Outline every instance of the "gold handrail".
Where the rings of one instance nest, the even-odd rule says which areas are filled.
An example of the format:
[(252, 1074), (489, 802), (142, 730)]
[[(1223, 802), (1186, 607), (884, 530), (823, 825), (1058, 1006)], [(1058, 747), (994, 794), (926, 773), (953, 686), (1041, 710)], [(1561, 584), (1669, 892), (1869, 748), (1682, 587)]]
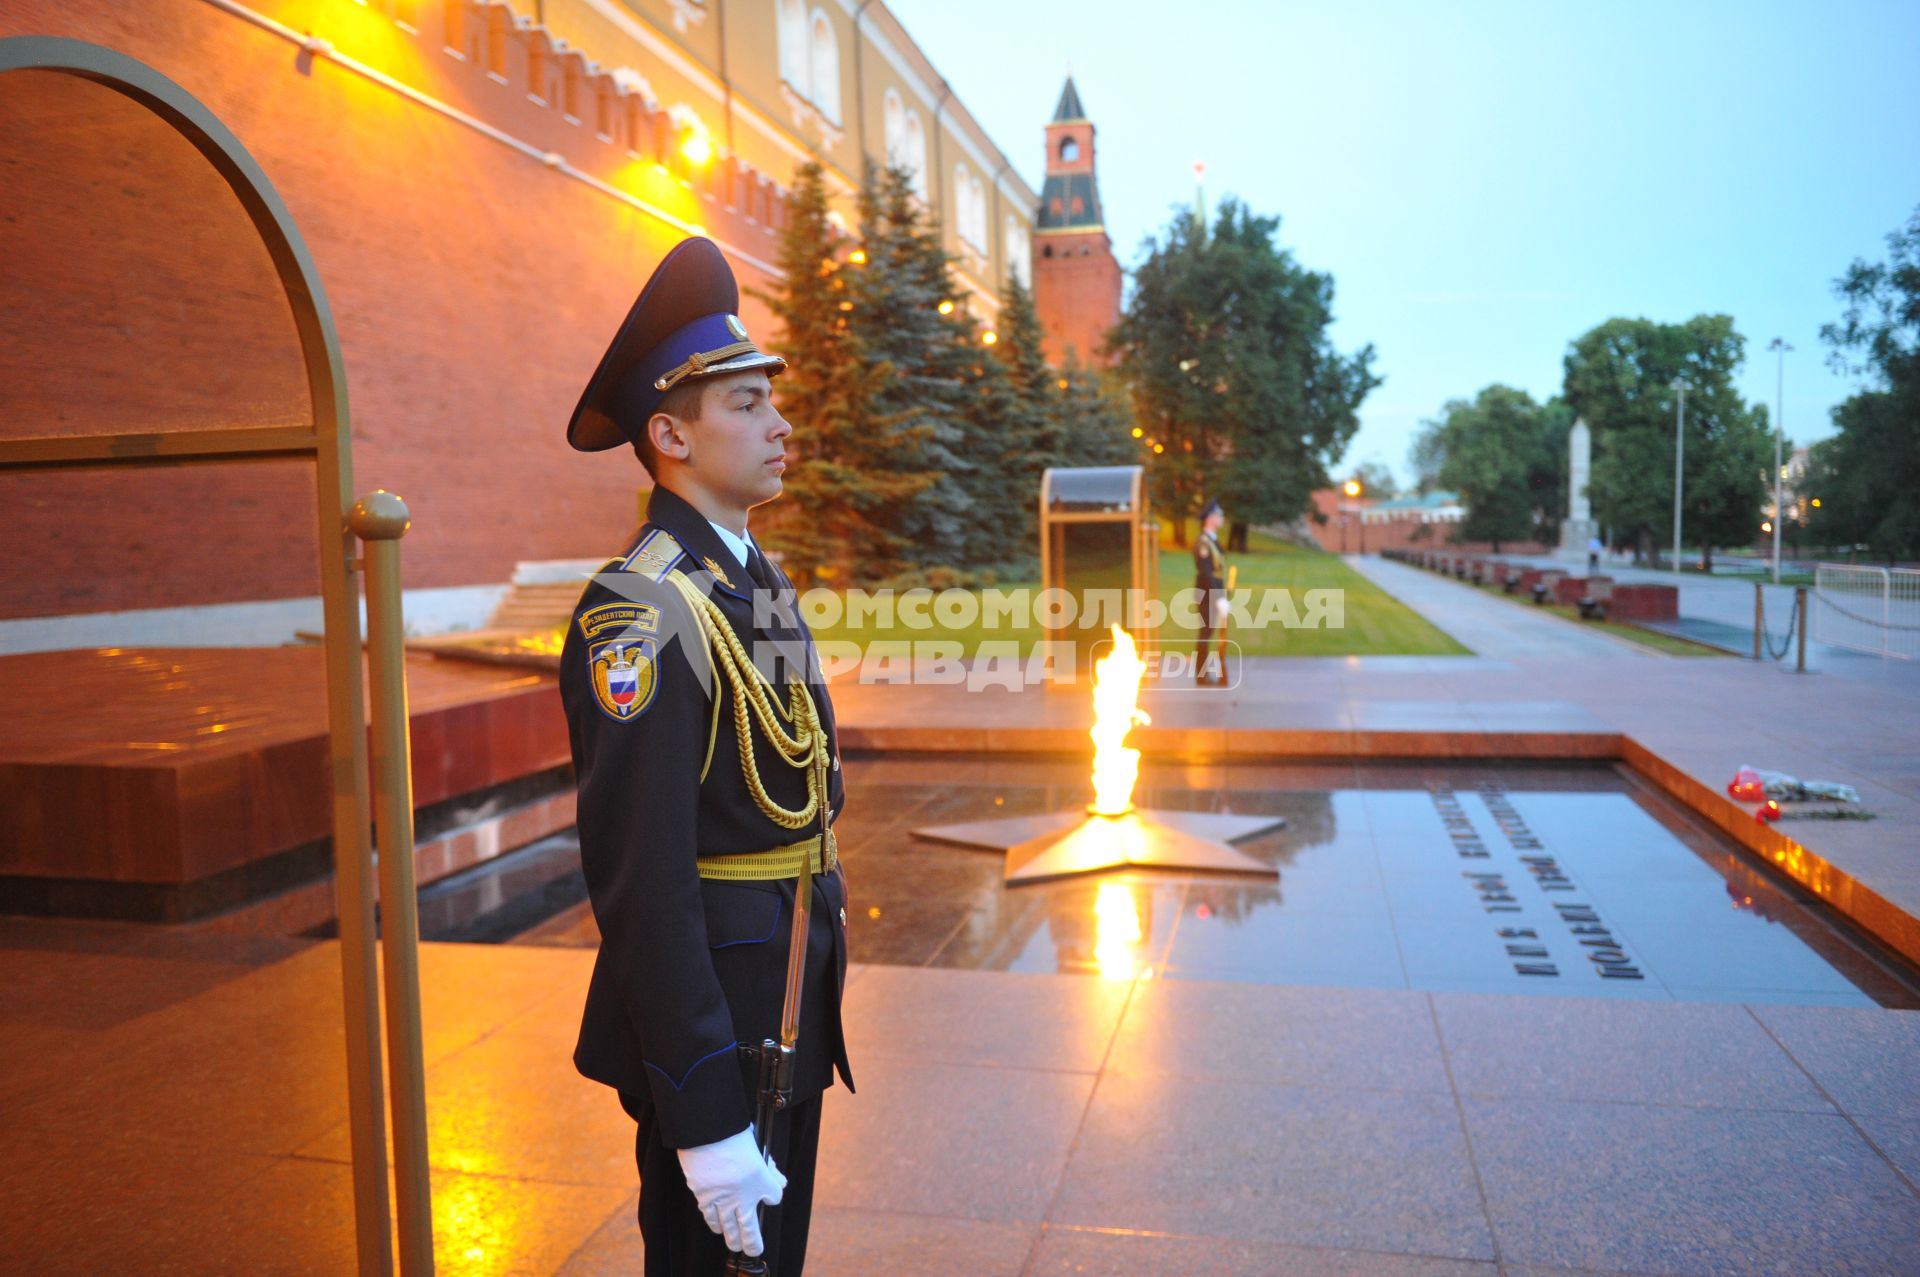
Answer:
[(380, 890), (380, 932), (383, 966), (400, 1271), (407, 1277), (431, 1277), (434, 1265), (417, 949), (419, 929), (414, 864), (414, 836), (399, 541), (411, 524), (406, 504), (392, 492), (377, 490), (356, 502), (347, 517), (348, 528), (362, 540), (366, 591), (374, 817)]

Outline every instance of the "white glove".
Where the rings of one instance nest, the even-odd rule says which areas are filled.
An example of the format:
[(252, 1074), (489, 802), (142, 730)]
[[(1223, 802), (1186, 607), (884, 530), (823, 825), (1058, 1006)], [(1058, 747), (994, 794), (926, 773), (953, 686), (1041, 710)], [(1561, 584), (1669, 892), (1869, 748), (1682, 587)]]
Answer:
[(686, 1183), (693, 1193), (710, 1230), (724, 1237), (731, 1251), (750, 1256), (761, 1255), (763, 1247), (758, 1211), (759, 1204), (778, 1205), (787, 1181), (775, 1165), (758, 1150), (751, 1125), (743, 1131), (715, 1143), (676, 1150)]
[(1216, 626), (1223, 624), (1228, 618), (1230, 614), (1230, 601), (1224, 597), (1219, 597), (1214, 600), (1214, 613)]

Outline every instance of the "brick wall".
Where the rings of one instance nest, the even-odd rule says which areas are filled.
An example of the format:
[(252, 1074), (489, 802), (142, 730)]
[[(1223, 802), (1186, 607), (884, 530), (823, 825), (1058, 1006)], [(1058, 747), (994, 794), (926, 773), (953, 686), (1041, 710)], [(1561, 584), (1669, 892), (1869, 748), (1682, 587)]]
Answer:
[(1068, 350), (1074, 350), (1083, 364), (1106, 363), (1098, 351), (1109, 329), (1118, 319), (1123, 276), (1103, 230), (1078, 234), (1047, 234), (1034, 237), (1033, 279), (1036, 310), (1045, 335), (1043, 342), (1048, 359), (1057, 366), (1064, 364)]
[[(683, 231), (200, 0), (91, 1), (15, 0), (0, 11), (0, 35), (61, 35), (101, 44), (151, 65), (200, 100), (238, 136), (286, 204), (313, 257), (339, 333), (352, 409), (355, 489), (390, 488), (407, 498), (415, 521), (403, 547), (408, 588), (505, 581), (515, 561), (608, 553), (632, 526), (643, 473), (627, 451), (585, 457), (566, 448), (563, 427), (580, 389), (647, 274)], [(92, 127), (83, 110), (30, 118), (49, 96), (19, 92), (0, 77), (8, 202), (62, 209), (66, 244), (115, 244), (113, 255), (21, 253), (22, 236), (62, 221), (43, 215), (5, 230), (7, 261), (46, 265), (0, 284), (0, 317), (12, 311), (0, 432), (11, 435), (283, 420), (294, 410), (285, 313), (231, 214), (209, 204), (178, 163), (124, 147), (125, 132)], [(310, 466), (253, 465), (0, 476), (9, 534), (0, 544), (0, 618), (289, 597), (317, 592)], [(497, 25), (502, 7), (479, 4), (403, 4), (416, 35), (379, 3), (258, 0), (252, 7), (295, 29), (321, 33), (341, 51), (765, 260), (772, 257), (780, 193), (766, 175), (715, 167), (689, 183), (655, 164), (649, 117), (603, 141), (598, 108), (566, 118), (570, 74), (574, 102), (593, 109), (607, 84), (580, 80), (583, 63), (541, 55), (539, 32)], [(757, 337), (772, 335), (764, 307), (748, 299), (743, 316)], [(764, 272), (736, 256), (743, 289), (767, 284)], [(22, 321), (20, 304), (66, 295)], [(47, 154), (71, 166), (65, 178), (45, 175)]]

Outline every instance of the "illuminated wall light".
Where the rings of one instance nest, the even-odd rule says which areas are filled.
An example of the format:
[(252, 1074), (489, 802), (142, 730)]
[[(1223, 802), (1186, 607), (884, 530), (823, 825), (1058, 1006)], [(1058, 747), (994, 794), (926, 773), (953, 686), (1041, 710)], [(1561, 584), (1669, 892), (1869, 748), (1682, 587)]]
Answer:
[(1153, 450), (1156, 455), (1163, 454), (1164, 452), (1164, 445), (1157, 443), (1153, 445)]
[(856, 249), (849, 255), (849, 260), (852, 264), (859, 265), (863, 265), (867, 262), (868, 257), (864, 249)]
[(992, 330), (988, 330), (983, 332), (980, 339), (983, 345), (993, 345), (997, 343), (998, 339), (998, 333)]
[(844, 301), (839, 304), (839, 310), (846, 312), (851, 312), (854, 308), (854, 304), (850, 301)]
[(1137, 439), (1142, 438), (1144, 433), (1142, 428), (1135, 426), (1131, 431), (1131, 436)]
[(713, 159), (713, 148), (709, 139), (702, 132), (689, 130), (683, 138), (680, 145), (681, 154), (690, 163), (697, 166), (706, 166)]
[(937, 309), (939, 314), (943, 315), (949, 315), (955, 310), (955, 303), (949, 299), (944, 299), (938, 305)]

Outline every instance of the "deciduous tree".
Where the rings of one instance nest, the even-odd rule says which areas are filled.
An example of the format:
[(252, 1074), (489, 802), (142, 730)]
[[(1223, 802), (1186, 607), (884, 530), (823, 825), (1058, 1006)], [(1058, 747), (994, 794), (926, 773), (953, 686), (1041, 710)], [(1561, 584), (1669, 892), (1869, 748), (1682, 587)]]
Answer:
[(1379, 379), (1371, 370), (1371, 346), (1349, 356), (1336, 353), (1327, 332), (1332, 320), (1333, 279), (1302, 267), (1274, 241), (1281, 219), (1259, 216), (1229, 197), (1209, 229), (1187, 211), (1176, 215), (1136, 271), (1134, 294), (1108, 342), (1148, 442), (1161, 448), (1147, 453), (1156, 504), (1182, 522), (1206, 499), (1219, 498), (1237, 525), (1290, 521), (1306, 511), (1357, 427), (1357, 406)]
[(1675, 377), (1686, 382), (1682, 535), (1700, 545), (1710, 566), (1712, 547), (1750, 545), (1757, 536), (1773, 448), (1765, 408), (1743, 402), (1732, 383), (1743, 360), (1745, 342), (1727, 315), (1701, 315), (1680, 324), (1663, 324), (1645, 319), (1614, 318), (1574, 340), (1565, 358), (1564, 398), (1571, 411), (1588, 422), (1595, 444), (1588, 491), (1595, 517), (1622, 540), (1633, 538), (1644, 553), (1658, 537), (1671, 545), (1676, 405)]
[(1813, 446), (1805, 496), (1821, 498), (1821, 506), (1807, 511), (1809, 538), (1822, 545), (1865, 545), (1871, 554), (1892, 561), (1920, 557), (1920, 208), (1904, 226), (1888, 235), (1889, 261), (1875, 264), (1857, 258), (1833, 286), (1846, 307), (1840, 320), (1822, 327), (1833, 368), (1863, 379), (1865, 387), (1832, 410), (1838, 435)]

